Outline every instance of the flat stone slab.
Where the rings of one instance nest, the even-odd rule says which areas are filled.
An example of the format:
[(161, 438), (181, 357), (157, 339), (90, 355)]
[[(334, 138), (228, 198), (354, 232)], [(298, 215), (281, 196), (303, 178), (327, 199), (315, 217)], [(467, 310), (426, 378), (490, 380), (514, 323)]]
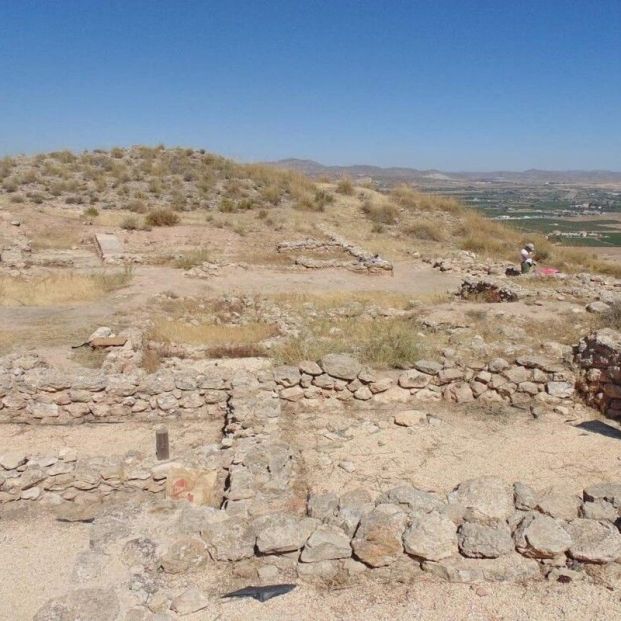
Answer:
[(97, 247), (103, 261), (119, 257), (123, 254), (123, 247), (121, 242), (116, 235), (107, 233), (97, 233), (95, 237)]

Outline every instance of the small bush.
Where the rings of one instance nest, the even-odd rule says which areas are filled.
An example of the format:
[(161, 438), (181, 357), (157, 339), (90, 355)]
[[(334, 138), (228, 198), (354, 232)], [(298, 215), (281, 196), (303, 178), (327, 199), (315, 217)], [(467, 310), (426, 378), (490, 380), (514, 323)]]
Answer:
[(7, 193), (11, 193), (16, 192), (19, 186), (16, 180), (14, 179), (8, 178), (10, 179), (5, 179), (2, 185), (3, 188)]
[(396, 223), (398, 219), (399, 211), (397, 207), (390, 203), (376, 204), (367, 199), (363, 202), (362, 209), (363, 212), (372, 222), (391, 225)]
[(139, 199), (133, 199), (128, 201), (125, 208), (133, 213), (138, 213), (142, 214), (147, 212), (147, 207), (143, 201)]
[(236, 211), (236, 207), (234, 202), (229, 198), (224, 197), (220, 202), (219, 207), (219, 211), (223, 213), (232, 213)]
[(96, 217), (99, 215), (99, 211), (94, 207), (88, 207), (83, 212), (85, 216), (90, 217)]
[(447, 239), (447, 233), (440, 223), (435, 222), (428, 220), (419, 220), (410, 224), (404, 228), (404, 232), (409, 236), (413, 237), (420, 240), (426, 240), (439, 242)]
[(153, 226), (173, 226), (179, 222), (179, 216), (174, 212), (168, 209), (162, 208), (154, 209), (147, 214), (146, 219), (146, 224)]
[(68, 204), (83, 204), (84, 200), (82, 196), (69, 196), (65, 198), (65, 203)]
[(125, 230), (138, 230), (142, 228), (140, 223), (138, 219), (134, 216), (129, 216), (121, 220), (120, 227)]
[(354, 186), (352, 182), (349, 178), (341, 178), (337, 184), (336, 191), (337, 193), (350, 196), (354, 194)]

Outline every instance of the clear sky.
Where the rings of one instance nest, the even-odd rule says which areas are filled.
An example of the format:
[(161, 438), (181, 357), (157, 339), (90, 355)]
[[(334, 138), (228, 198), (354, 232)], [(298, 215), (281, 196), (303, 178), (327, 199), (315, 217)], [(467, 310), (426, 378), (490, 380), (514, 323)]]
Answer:
[(301, 157), (332, 164), (364, 163), (461, 170), (604, 168), (621, 171), (621, 0), (0, 0), (0, 154), (160, 143), (200, 147), (245, 161)]

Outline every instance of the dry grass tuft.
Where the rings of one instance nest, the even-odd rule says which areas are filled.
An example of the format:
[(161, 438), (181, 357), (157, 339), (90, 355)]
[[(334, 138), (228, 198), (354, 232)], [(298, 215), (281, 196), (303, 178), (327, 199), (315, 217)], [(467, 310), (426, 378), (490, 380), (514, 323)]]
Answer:
[(448, 240), (448, 236), (445, 228), (441, 222), (434, 221), (426, 218), (427, 219), (418, 219), (410, 223), (404, 227), (403, 232), (409, 236), (419, 240), (425, 240), (439, 242)]
[(174, 212), (168, 209), (162, 208), (151, 210), (146, 216), (145, 221), (148, 226), (173, 226), (179, 222), (179, 216)]
[(199, 248), (199, 249), (185, 253), (175, 259), (174, 266), (180, 269), (187, 270), (206, 262), (210, 261), (210, 254), (205, 248)]
[(110, 292), (125, 286), (131, 281), (132, 272), (129, 268), (123, 271), (101, 272), (92, 274), (58, 273), (35, 279), (26, 280), (18, 278), (0, 277), (0, 306), (10, 307), (21, 306), (50, 306), (81, 302), (87, 302), (98, 299)]

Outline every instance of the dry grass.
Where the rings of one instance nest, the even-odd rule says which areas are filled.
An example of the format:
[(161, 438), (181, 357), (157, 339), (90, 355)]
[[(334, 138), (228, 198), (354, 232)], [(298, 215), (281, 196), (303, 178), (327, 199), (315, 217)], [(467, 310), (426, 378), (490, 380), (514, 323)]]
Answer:
[(517, 251), (527, 241), (534, 243), (538, 260), (566, 272), (588, 271), (621, 277), (621, 264), (603, 260), (594, 254), (582, 249), (554, 245), (541, 234), (525, 234), (501, 223), (490, 220), (473, 210), (465, 210), (458, 225), (454, 228), (453, 233), (462, 249), (472, 251), (483, 256), (516, 262)]
[(208, 346), (220, 348), (256, 344), (266, 339), (277, 335), (278, 331), (274, 326), (262, 323), (251, 323), (240, 325), (203, 323), (198, 325), (194, 325), (180, 321), (169, 321), (162, 319), (155, 319), (149, 339), (158, 342)]
[(185, 253), (175, 259), (174, 266), (180, 269), (188, 270), (205, 262), (211, 261), (210, 254), (205, 248), (199, 248), (199, 249)]
[(131, 270), (127, 269), (123, 271), (101, 272), (92, 274), (62, 273), (54, 273), (47, 276), (34, 279), (26, 279), (6, 277), (0, 277), (0, 306), (8, 307), (23, 306), (51, 306), (91, 301), (101, 298), (107, 293), (127, 285), (133, 276)]
[(465, 208), (460, 203), (454, 199), (438, 195), (425, 194), (417, 191), (406, 185), (400, 185), (392, 190), (391, 195), (392, 200), (398, 205), (411, 211), (440, 212), (459, 214), (463, 212)]
[(445, 241), (449, 238), (445, 228), (441, 222), (434, 221), (428, 218), (417, 219), (405, 226), (403, 230), (405, 234), (416, 239), (438, 242)]
[(410, 307), (411, 296), (389, 291), (375, 291), (337, 292), (313, 293), (286, 293), (276, 294), (270, 297), (274, 302), (295, 311), (303, 312), (311, 307), (319, 311), (330, 311), (338, 309), (343, 309), (357, 304), (360, 308), (360, 312), (370, 305), (381, 308), (394, 308), (404, 310)]
[(377, 368), (400, 368), (410, 366), (423, 355), (424, 348), (419, 339), (414, 321), (410, 319), (364, 320), (347, 318), (340, 320), (325, 320), (314, 322), (310, 325), (310, 334), (288, 340), (276, 349), (272, 354), (279, 362), (294, 364), (302, 360), (317, 360), (329, 353), (349, 352), (362, 362)]

